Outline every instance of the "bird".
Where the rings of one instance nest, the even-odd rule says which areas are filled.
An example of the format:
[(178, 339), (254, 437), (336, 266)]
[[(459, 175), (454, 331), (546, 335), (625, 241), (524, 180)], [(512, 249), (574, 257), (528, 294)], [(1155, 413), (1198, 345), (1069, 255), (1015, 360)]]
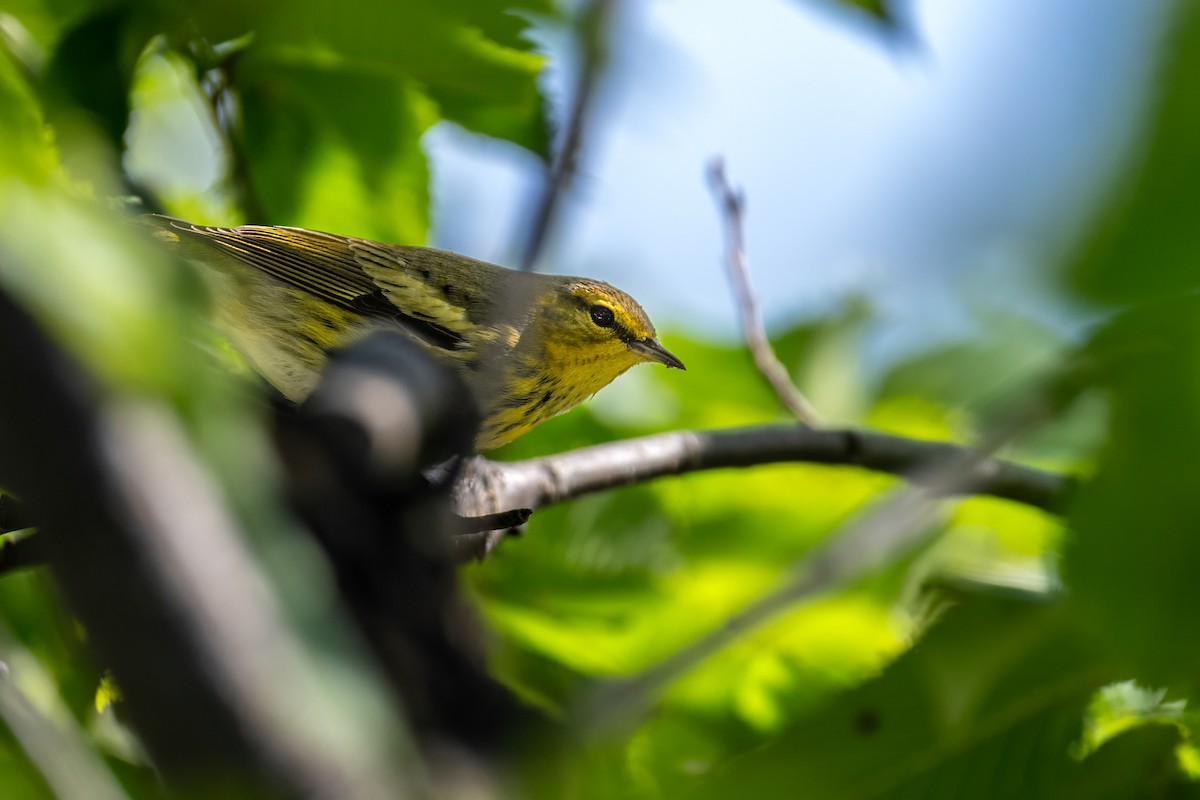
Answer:
[(684, 371), (685, 365), (659, 342), (655, 328), (641, 305), (628, 294), (604, 282), (588, 278), (517, 271), (444, 250), (384, 243), (294, 227), (251, 225), (213, 228), (158, 214), (145, 216), (157, 240), (184, 259), (200, 263), (213, 300), (216, 324), (256, 371), (290, 401), (301, 403), (315, 387), (330, 353), (382, 326), (398, 329), (462, 377), (483, 417), (474, 443), (477, 453), (500, 447), (554, 416), (572, 409), (638, 363), (655, 363)]

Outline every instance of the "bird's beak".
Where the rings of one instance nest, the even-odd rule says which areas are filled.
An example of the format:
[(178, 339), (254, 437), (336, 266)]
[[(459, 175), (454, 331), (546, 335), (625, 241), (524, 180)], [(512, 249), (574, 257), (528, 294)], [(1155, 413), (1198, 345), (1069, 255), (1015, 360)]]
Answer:
[(667, 350), (655, 338), (647, 338), (630, 342), (628, 346), (631, 350), (647, 360), (663, 364), (669, 368), (676, 368), (682, 370), (686, 370), (685, 364)]

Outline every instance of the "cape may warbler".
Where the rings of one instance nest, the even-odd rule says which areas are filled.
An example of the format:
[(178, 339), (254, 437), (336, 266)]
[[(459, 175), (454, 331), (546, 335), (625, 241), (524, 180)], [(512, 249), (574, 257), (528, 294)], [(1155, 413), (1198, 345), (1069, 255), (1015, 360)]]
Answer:
[(314, 388), (327, 353), (379, 325), (395, 325), (466, 380), (484, 417), (475, 445), (481, 451), (501, 446), (542, 422), (581, 403), (638, 362), (655, 362), (683, 370), (685, 365), (658, 342), (653, 325), (635, 299), (608, 284), (590, 279), (518, 272), (438, 249), (394, 245), (289, 227), (244, 226), (233, 228), (206, 227), (167, 217), (153, 216), (160, 237), (186, 258), (214, 268), (205, 272), (212, 286), (218, 323), (258, 372), (288, 398), (299, 403)]

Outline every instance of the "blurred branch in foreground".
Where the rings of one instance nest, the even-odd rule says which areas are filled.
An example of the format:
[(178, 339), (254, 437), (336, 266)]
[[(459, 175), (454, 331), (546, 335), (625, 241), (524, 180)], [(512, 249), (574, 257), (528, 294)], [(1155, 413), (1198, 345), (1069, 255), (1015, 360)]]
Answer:
[(745, 200), (742, 192), (733, 188), (727, 179), (723, 159), (715, 158), (710, 162), (708, 176), (711, 190), (725, 224), (727, 248), (726, 259), (730, 279), (737, 301), (745, 339), (757, 368), (786, 409), (805, 425), (819, 426), (821, 421), (818, 412), (794, 384), (786, 368), (775, 353), (767, 336), (761, 312), (750, 277), (744, 230), (744, 216)]
[(393, 797), (409, 795), (396, 758), (386, 767), (364, 770), (364, 760), (330, 750), (317, 708), (329, 710), (328, 704), (310, 705), (312, 666), (210, 479), (193, 455), (177, 420), (158, 404), (111, 399), (97, 411), (97, 397), (79, 371), (54, 348), (20, 307), (0, 293), (0, 373), (11, 378), (0, 398), (0, 483), (17, 491), (38, 521), (56, 581), (87, 630), (89, 644), (99, 663), (110, 667), (122, 691), (124, 708), (168, 785), (203, 797), (225, 792), (238, 796)]
[(277, 441), (287, 470), (290, 500), (326, 551), (345, 605), (403, 703), (426, 758), (443, 759), (428, 771), (434, 780), (457, 782), (456, 791), (478, 796), (481, 787), (460, 785), (470, 776), (484, 774), (476, 760), (466, 756), (494, 756), (516, 740), (516, 727), (534, 721), (521, 710), (512, 695), (484, 672), (481, 631), (458, 590), (452, 532), (459, 530), (446, 483), (430, 486), (421, 475), (420, 466), (447, 459), (471, 447), (479, 417), (461, 380), (400, 332), (381, 331), (335, 354), (317, 389), (296, 414), (277, 417)]
[(518, 268), (527, 271), (534, 270), (557, 220), (558, 214), (576, 169), (576, 164), (590, 120), (598, 85), (608, 57), (609, 39), (618, 11), (618, 0), (592, 0), (585, 8), (577, 25), (579, 32), (577, 40), (581, 53), (581, 63), (566, 123), (557, 152), (546, 174), (545, 181), (531, 213), (527, 237), (522, 247)]

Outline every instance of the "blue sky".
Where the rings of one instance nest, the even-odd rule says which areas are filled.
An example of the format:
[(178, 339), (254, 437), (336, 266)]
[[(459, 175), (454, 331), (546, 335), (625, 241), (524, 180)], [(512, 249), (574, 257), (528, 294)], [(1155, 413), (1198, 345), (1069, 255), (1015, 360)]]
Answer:
[[(624, 4), (614, 68), (559, 237), (545, 259), (553, 271), (600, 276), (632, 292), (662, 321), (702, 335), (732, 336), (736, 322), (721, 265), (721, 230), (703, 178), (706, 160), (720, 153), (749, 197), (748, 233), (752, 268), (769, 320), (778, 324), (827, 309), (848, 295), (866, 295), (882, 313), (872, 346), (881, 353), (904, 353), (945, 336), (965, 336), (989, 306), (1074, 331), (1090, 314), (1034, 287), (1053, 287), (1053, 275), (1088, 215), (1103, 200), (1134, 137), (1165, 22), (1166, 0), (919, 0), (910, 9), (921, 45), (909, 51), (887, 47), (861, 26), (800, 0), (659, 0)], [(487, 259), (510, 261), (513, 235), (536, 177), (534, 160), (513, 148), (442, 126), (426, 139), (435, 168), (435, 244)], [(559, 100), (569, 66), (559, 37), (547, 32), (541, 38), (553, 57), (547, 88)]]

